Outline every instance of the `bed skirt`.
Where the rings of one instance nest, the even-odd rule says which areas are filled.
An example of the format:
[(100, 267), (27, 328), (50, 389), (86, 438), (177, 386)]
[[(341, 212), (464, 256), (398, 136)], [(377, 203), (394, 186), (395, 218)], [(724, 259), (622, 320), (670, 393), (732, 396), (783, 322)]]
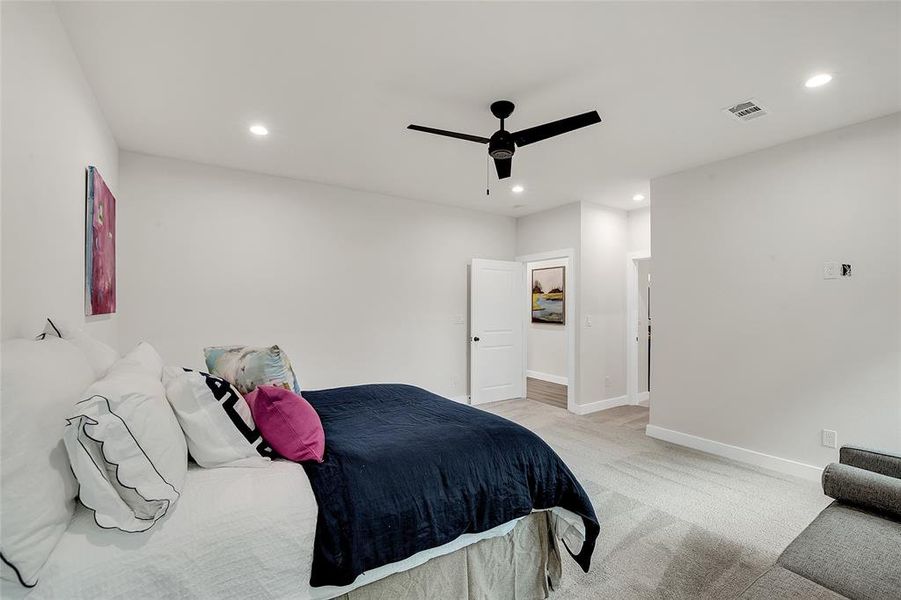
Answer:
[(415, 568), (389, 576), (338, 597), (342, 600), (429, 600), (438, 598), (458, 600), (536, 600), (548, 598), (550, 591), (558, 587), (561, 574), (561, 563), (559, 549), (551, 528), (552, 517), (547, 511), (533, 513), (519, 521), (513, 530), (503, 536), (483, 540), (446, 555), (434, 558)]

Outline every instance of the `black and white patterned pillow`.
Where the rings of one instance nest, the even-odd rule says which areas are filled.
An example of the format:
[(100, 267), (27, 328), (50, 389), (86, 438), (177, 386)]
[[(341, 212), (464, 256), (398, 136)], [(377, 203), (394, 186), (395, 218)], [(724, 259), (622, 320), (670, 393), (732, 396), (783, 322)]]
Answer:
[(251, 466), (255, 464), (264, 464), (276, 454), (265, 441), (253, 420), (250, 408), (239, 392), (227, 381), (206, 373), (185, 368), (165, 367), (163, 377), (167, 397), (185, 434), (190, 454), (200, 466), (210, 468), (224, 466)]

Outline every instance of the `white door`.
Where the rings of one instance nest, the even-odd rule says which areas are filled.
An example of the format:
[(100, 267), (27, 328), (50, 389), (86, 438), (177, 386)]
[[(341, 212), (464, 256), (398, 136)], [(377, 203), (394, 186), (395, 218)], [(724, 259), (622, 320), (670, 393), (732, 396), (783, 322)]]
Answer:
[(471, 271), (471, 327), (470, 331), (471, 359), (471, 404), (478, 404), (522, 397), (524, 376), (523, 333), (523, 309), (525, 305), (523, 283), (522, 264), (517, 262), (473, 259)]

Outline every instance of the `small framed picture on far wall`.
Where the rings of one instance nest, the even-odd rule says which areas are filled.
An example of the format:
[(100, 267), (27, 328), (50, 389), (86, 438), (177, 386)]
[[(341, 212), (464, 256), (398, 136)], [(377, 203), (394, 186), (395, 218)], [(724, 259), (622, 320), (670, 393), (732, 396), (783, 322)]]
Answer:
[(532, 323), (565, 324), (565, 266), (532, 269), (532, 289), (531, 293), (532, 307)]

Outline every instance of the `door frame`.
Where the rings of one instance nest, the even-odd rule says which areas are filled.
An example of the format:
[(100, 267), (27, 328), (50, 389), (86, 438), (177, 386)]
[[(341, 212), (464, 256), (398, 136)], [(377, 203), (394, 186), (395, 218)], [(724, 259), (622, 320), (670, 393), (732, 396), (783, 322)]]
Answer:
[(575, 413), (574, 409), (577, 404), (577, 392), (575, 340), (575, 331), (578, 324), (578, 318), (576, 302), (577, 298), (577, 292), (574, 274), (574, 264), (575, 251), (571, 248), (517, 256), (515, 260), (522, 263), (524, 275), (524, 289), (529, 291), (525, 296), (522, 327), (523, 331), (523, 390), (527, 395), (528, 345), (528, 328), (531, 321), (531, 274), (527, 266), (529, 262), (557, 259), (566, 260), (565, 271), (565, 292), (564, 309), (567, 320), (565, 325), (566, 343), (565, 357), (567, 373), (567, 410)]
[(638, 393), (638, 357), (639, 353), (638, 326), (638, 303), (639, 299), (638, 284), (638, 266), (637, 261), (652, 258), (649, 250), (627, 253), (627, 318), (627, 394), (631, 403), (648, 406), (650, 398), (650, 391)]

